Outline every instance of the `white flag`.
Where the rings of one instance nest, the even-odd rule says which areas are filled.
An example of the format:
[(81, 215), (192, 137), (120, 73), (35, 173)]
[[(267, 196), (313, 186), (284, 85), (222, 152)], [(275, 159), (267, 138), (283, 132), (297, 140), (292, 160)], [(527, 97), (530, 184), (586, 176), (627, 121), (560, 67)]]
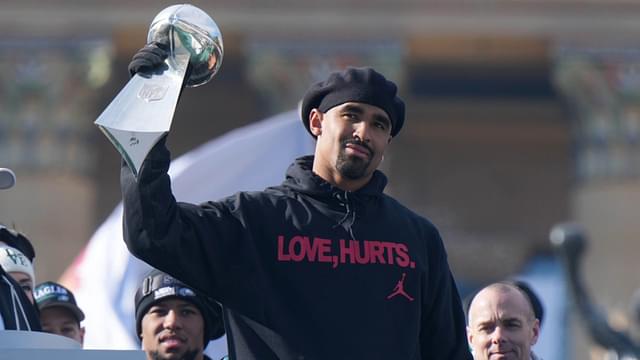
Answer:
[[(313, 153), (314, 141), (302, 125), (297, 111), (290, 111), (236, 130), (201, 146), (173, 161), (169, 170), (174, 194), (178, 201), (197, 203), (218, 199), (242, 190), (261, 190), (268, 186), (279, 184), (283, 181), (286, 169), (296, 157)], [(134, 294), (143, 276), (150, 268), (144, 263), (130, 255), (124, 243), (122, 232), (122, 205), (120, 204), (94, 234), (86, 247), (65, 273), (61, 282), (66, 285), (74, 292), (77, 302), (87, 316), (83, 324), (86, 328), (85, 349), (136, 349), (140, 348), (135, 331)], [(210, 343), (206, 352), (213, 359), (218, 359), (227, 354), (225, 337)]]

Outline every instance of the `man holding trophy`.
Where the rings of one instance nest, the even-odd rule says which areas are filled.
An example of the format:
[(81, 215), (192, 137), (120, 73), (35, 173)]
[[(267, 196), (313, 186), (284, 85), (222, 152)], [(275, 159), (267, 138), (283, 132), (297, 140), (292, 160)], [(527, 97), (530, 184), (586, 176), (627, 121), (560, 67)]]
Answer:
[[(471, 359), (466, 341), (464, 316), (455, 283), (449, 268), (443, 243), (434, 225), (382, 192), (388, 180), (377, 168), (391, 139), (398, 134), (404, 124), (404, 103), (397, 95), (396, 85), (371, 68), (347, 68), (312, 86), (303, 97), (301, 115), (303, 125), (317, 141), (314, 154), (296, 159), (288, 170), (283, 183), (260, 192), (241, 192), (218, 201), (210, 201), (199, 205), (175, 202), (168, 174), (170, 154), (165, 145), (166, 135), (160, 136), (137, 169), (129, 161), (123, 162), (121, 179), (124, 202), (124, 235), (127, 246), (135, 256), (197, 289), (222, 304), (231, 359)], [(150, 78), (171, 67), (172, 47), (163, 42), (149, 44), (135, 55), (130, 67), (130, 72)]]

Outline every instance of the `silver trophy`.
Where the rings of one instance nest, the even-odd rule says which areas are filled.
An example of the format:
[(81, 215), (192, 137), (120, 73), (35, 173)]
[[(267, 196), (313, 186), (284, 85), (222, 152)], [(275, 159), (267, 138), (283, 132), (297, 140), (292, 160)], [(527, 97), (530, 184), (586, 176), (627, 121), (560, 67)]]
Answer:
[[(145, 158), (150, 150), (163, 135), (169, 131), (179, 96), (183, 85), (194, 87), (207, 83), (218, 71), (223, 57), (223, 44), (220, 31), (213, 19), (200, 9), (188, 4), (168, 6), (153, 19), (148, 32), (147, 43), (158, 42), (169, 45), (170, 55), (165, 61), (166, 68), (149, 75), (134, 75), (126, 85), (98, 118), (94, 123), (100, 128), (121, 154), (136, 177)], [(189, 77), (185, 79), (187, 68), (190, 63)]]

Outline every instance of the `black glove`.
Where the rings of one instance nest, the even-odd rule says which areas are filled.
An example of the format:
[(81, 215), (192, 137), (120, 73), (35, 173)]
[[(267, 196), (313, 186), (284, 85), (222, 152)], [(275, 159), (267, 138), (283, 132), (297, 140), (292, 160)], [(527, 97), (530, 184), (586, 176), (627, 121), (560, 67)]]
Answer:
[(161, 72), (169, 68), (163, 61), (169, 56), (169, 49), (167, 45), (156, 42), (149, 43), (135, 53), (128, 67), (131, 78), (137, 73), (143, 76), (148, 75), (154, 72)]

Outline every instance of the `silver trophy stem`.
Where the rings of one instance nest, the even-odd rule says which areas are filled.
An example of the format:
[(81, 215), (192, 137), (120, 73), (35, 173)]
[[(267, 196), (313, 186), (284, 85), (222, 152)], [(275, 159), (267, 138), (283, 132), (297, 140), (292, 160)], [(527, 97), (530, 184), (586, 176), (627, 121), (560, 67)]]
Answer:
[(189, 61), (189, 54), (180, 54), (168, 58), (165, 62), (169, 68), (160, 74), (153, 74), (149, 77), (143, 77), (137, 74), (132, 78), (102, 113), (95, 122), (124, 158), (136, 177), (145, 158), (150, 150), (165, 133), (169, 131)]

